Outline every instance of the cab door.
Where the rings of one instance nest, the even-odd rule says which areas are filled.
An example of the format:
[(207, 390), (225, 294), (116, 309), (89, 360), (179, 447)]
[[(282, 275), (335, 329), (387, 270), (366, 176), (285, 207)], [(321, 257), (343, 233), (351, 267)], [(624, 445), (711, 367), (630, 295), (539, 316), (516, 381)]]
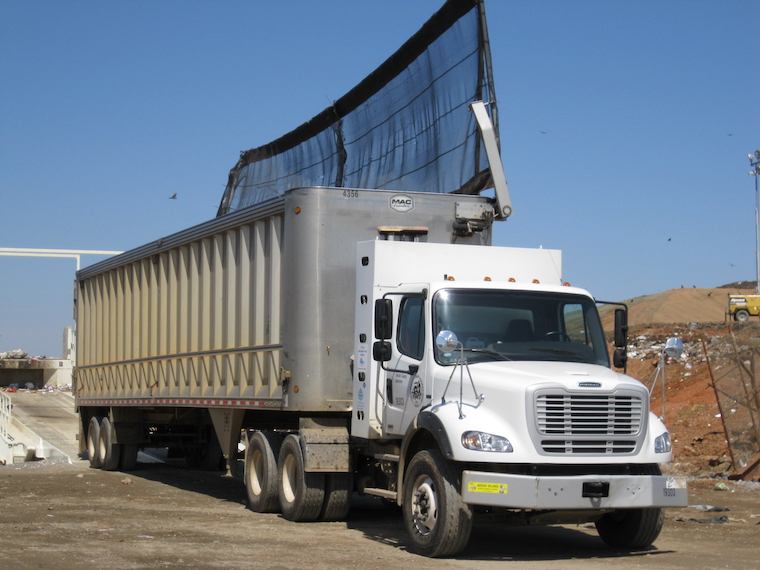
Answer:
[(401, 295), (398, 306), (393, 346), (393, 355), (385, 370), (385, 414), (384, 423), (386, 434), (404, 435), (409, 424), (424, 405), (426, 390), (425, 382), (426, 374), (425, 348), (430, 334), (426, 326), (426, 295), (421, 291), (411, 291)]

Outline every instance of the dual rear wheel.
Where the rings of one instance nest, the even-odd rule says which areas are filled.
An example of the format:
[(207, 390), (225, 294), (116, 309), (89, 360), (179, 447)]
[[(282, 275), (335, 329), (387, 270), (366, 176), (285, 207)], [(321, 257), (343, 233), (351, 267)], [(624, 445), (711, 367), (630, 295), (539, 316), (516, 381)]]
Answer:
[(250, 436), (245, 457), (245, 480), (250, 509), (259, 512), (281, 512), (285, 518), (292, 521), (339, 520), (344, 519), (350, 509), (351, 487), (350, 473), (318, 473), (305, 471), (304, 457), (299, 436), (257, 431)]
[(136, 467), (138, 450), (137, 444), (116, 444), (116, 436), (112, 423), (108, 417), (93, 416), (89, 421), (87, 436), (87, 448), (89, 460), (91, 467), (110, 471), (115, 470), (130, 471)]

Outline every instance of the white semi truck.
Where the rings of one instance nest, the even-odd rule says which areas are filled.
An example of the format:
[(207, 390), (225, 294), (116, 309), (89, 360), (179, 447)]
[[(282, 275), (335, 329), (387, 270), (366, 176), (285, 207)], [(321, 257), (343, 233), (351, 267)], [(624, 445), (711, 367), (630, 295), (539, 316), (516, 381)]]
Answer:
[[(615, 547), (633, 549), (650, 545), (661, 531), (664, 507), (686, 505), (686, 486), (681, 479), (661, 475), (659, 464), (672, 460), (669, 433), (649, 407), (649, 393), (641, 383), (612, 369), (594, 297), (563, 282), (559, 250), (491, 247), (493, 221), (512, 212), (494, 139), (480, 115), (496, 189), (495, 197), (322, 187), (299, 188), (85, 268), (78, 273), (76, 289), (77, 359), (74, 390), (81, 421), (81, 446), (94, 468), (131, 470), (141, 448), (163, 447), (184, 452), (189, 464), (215, 467), (224, 455), (229, 472), (236, 472), (239, 443), (245, 443), (244, 478), (251, 509), (260, 512), (279, 511), (291, 521), (338, 520), (346, 516), (354, 491), (400, 505), (412, 547), (426, 556), (451, 556), (465, 549), (475, 517), (482, 513), (518, 524), (595, 523), (602, 539)], [(617, 309), (614, 359), (621, 368), (625, 352), (625, 310)]]

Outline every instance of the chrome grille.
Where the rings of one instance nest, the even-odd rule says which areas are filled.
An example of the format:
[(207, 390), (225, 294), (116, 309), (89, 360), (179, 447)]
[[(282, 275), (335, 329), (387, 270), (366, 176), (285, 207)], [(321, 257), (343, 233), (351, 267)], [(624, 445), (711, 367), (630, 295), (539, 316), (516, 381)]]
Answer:
[(606, 454), (631, 453), (636, 449), (637, 437), (641, 432), (644, 406), (641, 398), (635, 395), (612, 395), (543, 393), (536, 396), (536, 420), (542, 448), (547, 453), (565, 453)]

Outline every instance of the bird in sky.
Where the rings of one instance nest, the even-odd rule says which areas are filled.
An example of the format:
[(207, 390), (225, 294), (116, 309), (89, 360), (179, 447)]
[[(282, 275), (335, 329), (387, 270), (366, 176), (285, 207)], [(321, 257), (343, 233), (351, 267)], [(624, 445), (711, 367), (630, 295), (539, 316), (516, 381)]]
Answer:
[(174, 193), (173, 195), (168, 198), (170, 199), (177, 199), (177, 193)]

